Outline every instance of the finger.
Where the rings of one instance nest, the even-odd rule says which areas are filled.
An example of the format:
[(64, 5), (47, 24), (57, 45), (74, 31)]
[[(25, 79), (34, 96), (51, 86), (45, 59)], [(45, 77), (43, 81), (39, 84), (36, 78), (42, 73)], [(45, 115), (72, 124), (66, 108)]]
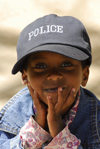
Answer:
[[(77, 92), (76, 94), (76, 89), (74, 88), (73, 87), (69, 95), (69, 99), (68, 102), (71, 107), (74, 102), (76, 97)], [(66, 103), (67, 105), (67, 102)]]
[(40, 105), (40, 102), (38, 94), (31, 86), (31, 85), (28, 84), (28, 87), (31, 95), (34, 102), (34, 104), (36, 107)]
[(27, 86), (29, 90), (32, 97), (34, 97), (34, 90), (28, 82)]
[(58, 89), (58, 101), (55, 107), (55, 110), (57, 114), (61, 114), (62, 112), (62, 108), (63, 108), (67, 98), (68, 98), (71, 88), (72, 87), (68, 87), (64, 89), (60, 87)]
[(74, 103), (75, 99), (77, 92), (76, 94), (76, 89), (74, 88), (72, 88), (68, 97), (67, 98), (62, 110), (63, 113), (67, 111), (72, 105)]
[[(76, 89), (74, 88), (72, 88), (68, 97), (69, 101), (74, 101), (76, 96)], [(66, 100), (66, 102), (67, 102), (67, 101)]]
[(66, 101), (66, 100), (69, 95), (70, 91), (71, 88), (69, 87), (65, 89), (64, 89), (60, 87), (59, 89), (58, 87), (58, 103), (57, 104), (62, 106)]
[(63, 90), (60, 86), (58, 89), (58, 101), (56, 105), (56, 108), (59, 109), (63, 104), (64, 99), (63, 96)]
[(70, 89), (67, 95), (65, 100), (65, 104), (74, 100), (76, 95), (76, 89), (74, 88), (70, 88)]
[(28, 82), (27, 79), (23, 79), (22, 82), (22, 84), (27, 85)]
[(54, 104), (53, 104), (51, 96), (47, 96), (48, 104), (48, 113), (49, 111), (53, 112), (54, 110)]
[(36, 107), (40, 105), (40, 102), (38, 94), (34, 89), (34, 103)]

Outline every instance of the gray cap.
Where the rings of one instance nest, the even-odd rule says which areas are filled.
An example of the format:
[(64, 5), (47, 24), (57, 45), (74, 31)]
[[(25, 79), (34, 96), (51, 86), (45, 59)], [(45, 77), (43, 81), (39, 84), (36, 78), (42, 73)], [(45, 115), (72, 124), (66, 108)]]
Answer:
[(50, 15), (45, 16), (38, 19), (30, 24), (24, 28), (19, 37), (18, 43), (17, 46), (17, 61), (12, 70), (12, 73), (15, 74), (22, 69), (25, 58), (30, 54), (35, 52), (46, 51), (55, 52), (66, 56), (80, 61), (83, 61), (89, 58), (91, 63), (92, 56), (91, 55), (91, 47), (89, 37), (85, 28), (81, 22), (77, 19), (73, 17), (69, 16), (58, 16), (54, 14), (50, 14)]

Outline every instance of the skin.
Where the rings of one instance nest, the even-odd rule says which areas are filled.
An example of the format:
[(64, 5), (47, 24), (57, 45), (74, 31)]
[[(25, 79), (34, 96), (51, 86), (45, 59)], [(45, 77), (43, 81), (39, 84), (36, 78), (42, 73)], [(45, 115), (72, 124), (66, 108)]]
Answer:
[(29, 58), (27, 63), (27, 67), (24, 71), (23, 69), (22, 78), (25, 85), (26, 83), (28, 87), (36, 108), (37, 112), (36, 119), (35, 119), (40, 126), (45, 129), (48, 130), (52, 137), (54, 137), (65, 127), (62, 120), (62, 115), (64, 115), (71, 107), (75, 101), (76, 96), (80, 88), (80, 85), (85, 86), (88, 80), (89, 72), (89, 67), (87, 66), (83, 69), (80, 61), (75, 60), (56, 53), (50, 52), (37, 52), (39, 53), (32, 54)]

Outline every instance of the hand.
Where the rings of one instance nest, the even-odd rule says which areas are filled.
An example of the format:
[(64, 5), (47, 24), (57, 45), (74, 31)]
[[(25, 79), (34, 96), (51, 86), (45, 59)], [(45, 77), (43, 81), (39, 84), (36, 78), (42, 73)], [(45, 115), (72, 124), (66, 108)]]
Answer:
[(48, 98), (48, 111), (47, 120), (50, 133), (52, 137), (54, 137), (65, 127), (63, 122), (62, 119), (62, 115), (68, 110), (75, 100), (76, 94), (76, 92), (74, 88), (71, 89), (70, 87), (67, 92), (66, 89), (64, 92), (62, 88), (58, 88), (58, 100), (56, 104), (54, 105), (52, 101), (52, 97), (50, 96), (46, 97)]
[(47, 127), (46, 126), (47, 118), (47, 109), (44, 103), (41, 101), (39, 96), (37, 92), (34, 90), (33, 89), (29, 83), (27, 84), (29, 85), (27, 85), (33, 100), (34, 100), (34, 104), (36, 108), (36, 115), (35, 119), (38, 124), (43, 128)]

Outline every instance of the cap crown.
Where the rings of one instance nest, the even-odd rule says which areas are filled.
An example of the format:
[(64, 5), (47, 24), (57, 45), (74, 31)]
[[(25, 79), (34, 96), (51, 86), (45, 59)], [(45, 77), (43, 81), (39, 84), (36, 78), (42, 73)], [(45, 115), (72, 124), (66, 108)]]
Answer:
[(17, 47), (18, 60), (22, 57), (26, 55), (30, 50), (35, 48), (36, 47), (46, 44), (62, 44), (67, 45), (78, 48), (84, 51), (85, 53), (90, 54), (91, 54), (91, 48), (89, 38), (84, 26), (83, 25), (79, 20), (75, 18), (70, 16), (66, 16), (60, 17), (56, 15), (51, 14), (38, 19), (30, 24), (24, 29), (20, 35), (20, 36)]
[(81, 61), (85, 60), (89, 58), (91, 63), (92, 58), (91, 53), (91, 47), (89, 37), (85, 28), (83, 24), (77, 19), (71, 16), (58, 16), (54, 14), (52, 14), (40, 18), (30, 24), (24, 28), (19, 37), (18, 43), (17, 46), (17, 62), (13, 68), (12, 73), (14, 74), (21, 70), (25, 57), (34, 52), (45, 51), (55, 52), (61, 54), (62, 54), (71, 58), (76, 59)]

